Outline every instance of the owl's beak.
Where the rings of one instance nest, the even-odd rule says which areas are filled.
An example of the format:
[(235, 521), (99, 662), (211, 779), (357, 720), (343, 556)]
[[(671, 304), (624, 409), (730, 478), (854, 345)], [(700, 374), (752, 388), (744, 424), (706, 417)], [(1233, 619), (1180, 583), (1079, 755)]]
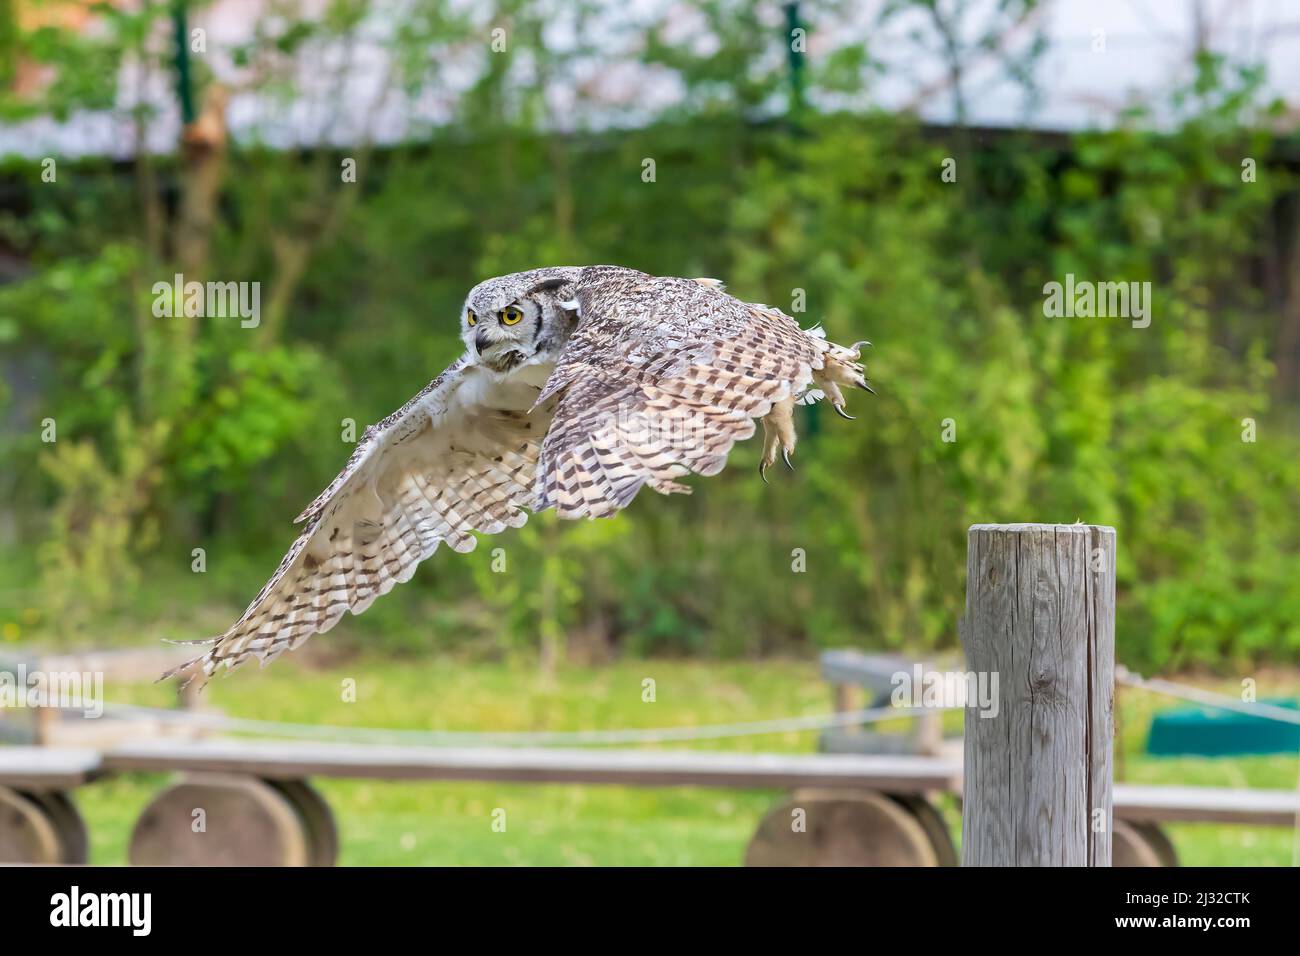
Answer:
[(485, 330), (481, 330), (477, 334), (474, 342), (476, 351), (481, 357), (487, 348), (492, 344), (485, 334)]

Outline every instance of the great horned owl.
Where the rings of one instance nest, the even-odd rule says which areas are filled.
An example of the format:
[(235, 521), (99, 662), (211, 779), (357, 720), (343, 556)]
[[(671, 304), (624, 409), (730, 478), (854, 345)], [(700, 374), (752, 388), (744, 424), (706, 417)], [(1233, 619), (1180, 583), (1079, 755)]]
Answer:
[(527, 512), (553, 507), (562, 518), (606, 517), (627, 506), (644, 484), (663, 494), (691, 491), (676, 478), (719, 473), (734, 442), (751, 437), (760, 418), (765, 432), (760, 475), (782, 454), (787, 465), (795, 446), (793, 406), (825, 397), (844, 418), (842, 385), (871, 390), (859, 361), (861, 342), (847, 348), (828, 342), (819, 330), (805, 330), (778, 309), (737, 301), (716, 280), (656, 277), (621, 266), (548, 267), (484, 281), (470, 291), (460, 320), (466, 353), (398, 410), (367, 430), (340, 475), (296, 518), (306, 525), (268, 582), (232, 627), (219, 637), (190, 643), (213, 645), (205, 654), (168, 673), (210, 677), (222, 665), (229, 669), (257, 657), (263, 664), (333, 626), (346, 611), (358, 614), (413, 572), (444, 541), (460, 553), (476, 547), (475, 532), (491, 534), (524, 524)]

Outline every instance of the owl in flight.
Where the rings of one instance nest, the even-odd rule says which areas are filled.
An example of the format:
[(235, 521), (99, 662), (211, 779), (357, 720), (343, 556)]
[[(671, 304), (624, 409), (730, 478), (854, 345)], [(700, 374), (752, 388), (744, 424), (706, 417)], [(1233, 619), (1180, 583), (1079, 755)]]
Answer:
[(561, 518), (608, 517), (628, 505), (644, 484), (663, 494), (691, 491), (676, 478), (719, 473), (734, 442), (752, 437), (758, 418), (765, 429), (760, 476), (781, 452), (787, 466), (795, 445), (793, 406), (825, 398), (845, 418), (842, 386), (871, 390), (859, 361), (861, 342), (847, 348), (828, 342), (820, 330), (805, 330), (778, 309), (738, 301), (715, 280), (657, 277), (619, 266), (543, 268), (484, 281), (470, 291), (460, 320), (466, 352), (402, 407), (366, 431), (343, 470), (297, 518), (305, 527), (264, 587), (233, 626), (219, 637), (190, 643), (211, 645), (205, 654), (165, 674), (209, 678), (222, 666), (231, 669), (254, 657), (264, 664), (334, 625), (347, 610), (359, 615), (445, 542), (460, 553), (476, 547), (474, 532), (492, 534), (525, 524), (526, 512), (555, 508)]

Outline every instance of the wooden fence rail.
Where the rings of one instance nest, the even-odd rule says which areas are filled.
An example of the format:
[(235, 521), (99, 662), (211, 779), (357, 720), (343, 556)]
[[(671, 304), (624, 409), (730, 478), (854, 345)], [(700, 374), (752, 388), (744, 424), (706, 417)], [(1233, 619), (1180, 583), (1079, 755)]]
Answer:
[[(1180, 787), (1111, 786), (1115, 536), (1110, 528), (1079, 525), (975, 525), (969, 531), (967, 605), (961, 630), (969, 674), (990, 691), (965, 698), (964, 756), (883, 754), (799, 755), (666, 751), (445, 748), (164, 739), (126, 743), (100, 750), (23, 747), (0, 748), (0, 862), (85, 863), (89, 841), (69, 792), (106, 774), (175, 771), (183, 774), (145, 808), (131, 836), (131, 861), (144, 864), (331, 865), (340, 845), (329, 807), (307, 780), (321, 777), (786, 789), (793, 792), (765, 815), (744, 856), (750, 865), (955, 865), (958, 856), (933, 796), (947, 792), (962, 796), (964, 865), (1172, 865), (1176, 855), (1159, 825), (1171, 820), (1289, 826), (1300, 816), (1300, 793)], [(862, 663), (838, 658), (841, 682), (861, 680)], [(904, 661), (888, 679), (908, 676)]]

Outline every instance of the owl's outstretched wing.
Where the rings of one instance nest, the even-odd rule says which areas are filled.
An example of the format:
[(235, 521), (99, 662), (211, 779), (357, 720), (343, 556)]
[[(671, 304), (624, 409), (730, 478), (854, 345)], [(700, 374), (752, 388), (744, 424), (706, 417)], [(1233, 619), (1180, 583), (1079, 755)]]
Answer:
[(206, 653), (163, 676), (184, 672), (207, 679), (220, 667), (234, 668), (252, 657), (266, 663), (318, 633), (329, 630), (347, 610), (357, 615), (396, 584), (409, 580), (417, 566), (445, 541), (457, 552), (471, 551), (477, 544), (472, 532), (494, 533), (526, 522), (524, 508), (534, 506), (533, 483), (541, 438), (549, 422), (551, 402), (537, 403), (538, 387), (520, 382), (501, 383), (479, 366), (462, 357), (396, 412), (366, 431), (343, 471), (296, 519), (307, 524), (265, 586), (233, 626), (217, 638), (192, 643), (212, 645)]
[(538, 469), (538, 507), (554, 507), (562, 518), (605, 517), (625, 507), (645, 484), (664, 494), (690, 490), (674, 480), (689, 473), (712, 475), (722, 470), (732, 445), (753, 435), (756, 419), (763, 419), (767, 434), (761, 470), (780, 450), (787, 454), (794, 449), (793, 404), (825, 394), (843, 415), (841, 384), (869, 389), (856, 349), (833, 345), (774, 308), (744, 303), (727, 294), (716, 281), (655, 277), (624, 268), (603, 266), (584, 268), (577, 285), (578, 324), (540, 398), (559, 398)]

